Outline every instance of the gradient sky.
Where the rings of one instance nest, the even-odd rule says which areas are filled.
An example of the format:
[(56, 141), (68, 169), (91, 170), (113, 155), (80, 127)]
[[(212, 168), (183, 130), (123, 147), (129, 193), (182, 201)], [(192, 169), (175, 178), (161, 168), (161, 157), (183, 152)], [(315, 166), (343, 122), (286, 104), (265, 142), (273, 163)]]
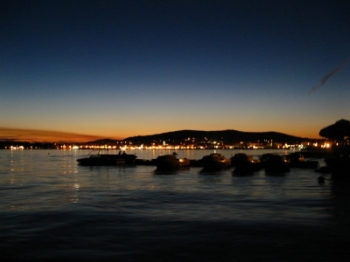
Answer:
[(180, 1), (19, 1), (1, 1), (0, 12), (0, 128), (0, 138), (5, 136), (2, 130), (49, 130), (113, 138), (152, 134), (185, 129), (202, 130), (217, 130), (232, 129), (251, 132), (274, 131), (317, 139), (320, 129), (341, 119), (350, 119), (350, 34), (350, 1), (324, 0), (232, 1)]

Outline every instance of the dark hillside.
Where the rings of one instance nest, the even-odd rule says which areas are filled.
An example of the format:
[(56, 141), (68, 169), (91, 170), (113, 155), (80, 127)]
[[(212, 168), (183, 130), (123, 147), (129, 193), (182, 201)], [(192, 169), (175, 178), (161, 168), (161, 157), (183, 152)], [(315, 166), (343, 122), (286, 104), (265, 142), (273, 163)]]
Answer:
[(186, 140), (195, 140), (196, 142), (203, 141), (221, 141), (228, 144), (231, 143), (236, 143), (241, 141), (248, 142), (255, 142), (272, 141), (282, 143), (299, 143), (305, 140), (310, 140), (304, 138), (298, 137), (276, 132), (243, 132), (234, 130), (212, 131), (180, 130), (182, 131), (176, 131), (158, 134), (143, 136), (138, 136), (126, 138), (125, 140), (135, 143), (142, 143), (146, 144), (164, 141), (171, 143), (178, 143), (182, 142)]

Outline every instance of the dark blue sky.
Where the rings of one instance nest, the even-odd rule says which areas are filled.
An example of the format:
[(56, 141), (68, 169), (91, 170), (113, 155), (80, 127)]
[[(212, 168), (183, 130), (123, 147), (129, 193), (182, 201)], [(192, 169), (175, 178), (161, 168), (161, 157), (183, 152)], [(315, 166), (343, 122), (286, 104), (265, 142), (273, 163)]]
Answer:
[[(234, 129), (244, 131), (278, 131), (294, 135), (317, 137), (320, 129), (342, 118), (349, 119), (350, 105), (347, 101), (350, 94), (350, 66), (345, 62), (341, 68), (332, 72), (340, 64), (350, 58), (350, 1), (231, 1), (2, 1), (0, 11), (1, 32), (0, 89), (0, 127), (62, 131), (111, 137), (122, 137), (157, 133), (184, 129), (211, 130)], [(323, 85), (319, 86), (322, 79), (330, 73)], [(317, 87), (313, 93), (308, 93), (313, 87)]]

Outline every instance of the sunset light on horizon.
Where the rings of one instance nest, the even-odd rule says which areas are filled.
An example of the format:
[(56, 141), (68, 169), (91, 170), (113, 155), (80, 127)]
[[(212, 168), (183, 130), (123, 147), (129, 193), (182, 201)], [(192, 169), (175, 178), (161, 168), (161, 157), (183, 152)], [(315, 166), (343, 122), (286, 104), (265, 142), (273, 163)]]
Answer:
[[(26, 141), (29, 142), (86, 142), (101, 139), (106, 137), (89, 135), (73, 133), (42, 130), (26, 129), (0, 128), (0, 140)], [(120, 139), (119, 137), (114, 139)]]
[(0, 82), (0, 140), (5, 139), (35, 141), (54, 141), (65, 140), (81, 142), (105, 138), (118, 139), (141, 135), (149, 135), (181, 130), (200, 130), (204, 131), (233, 130), (248, 132), (264, 132), (273, 131), (306, 138), (318, 138), (321, 129), (341, 119), (350, 119), (350, 17), (350, 2), (321, 0), (315, 5), (313, 1), (80, 1), (15, 1), (1, 2), (1, 37), (0, 48), (2, 52)]

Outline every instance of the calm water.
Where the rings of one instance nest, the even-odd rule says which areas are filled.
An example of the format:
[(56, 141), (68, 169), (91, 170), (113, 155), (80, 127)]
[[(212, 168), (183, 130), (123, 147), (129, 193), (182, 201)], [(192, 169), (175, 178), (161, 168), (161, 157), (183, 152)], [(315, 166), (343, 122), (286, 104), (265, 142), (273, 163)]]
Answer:
[[(350, 191), (347, 185), (334, 185), (330, 179), (323, 184), (317, 182), (318, 174), (309, 169), (292, 169), (289, 173), (279, 176), (267, 176), (262, 170), (250, 176), (242, 177), (232, 176), (232, 169), (211, 173), (202, 172), (200, 167), (168, 174), (157, 174), (154, 166), (116, 167), (85, 167), (77, 165), (76, 159), (87, 155), (88, 151), (35, 150), (14, 151), (0, 150), (0, 252), (2, 258), (25, 260), (100, 260), (143, 261), (147, 259), (154, 261), (292, 261), (298, 260), (307, 261), (347, 261), (346, 256), (350, 255)], [(212, 151), (200, 150), (178, 151), (179, 157), (198, 159)], [(141, 151), (127, 152), (136, 153), (140, 159), (151, 159), (170, 151)], [(235, 150), (219, 151), (227, 157), (242, 151)], [(245, 151), (251, 155), (259, 155), (267, 151)]]

